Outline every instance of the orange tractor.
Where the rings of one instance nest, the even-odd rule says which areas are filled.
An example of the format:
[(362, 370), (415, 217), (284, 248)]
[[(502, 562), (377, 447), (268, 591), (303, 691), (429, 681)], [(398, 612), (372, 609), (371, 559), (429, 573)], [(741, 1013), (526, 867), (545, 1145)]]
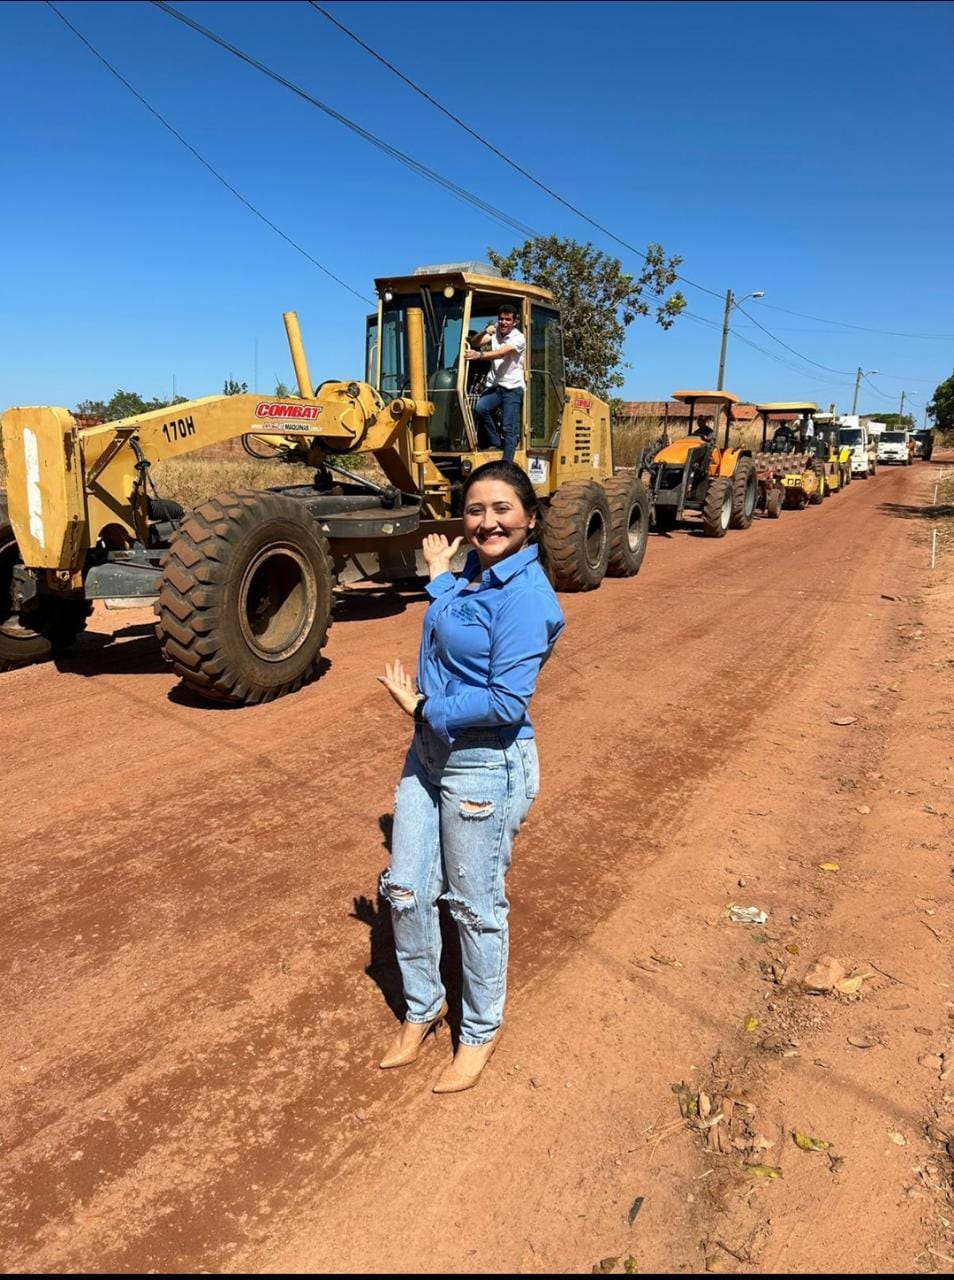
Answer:
[[(699, 515), (703, 535), (722, 538), (730, 528), (745, 529), (751, 524), (759, 498), (758, 477), (750, 450), (729, 448), (729, 435), (738, 396), (722, 391), (687, 390), (673, 392), (673, 398), (689, 405), (688, 435), (671, 442), (665, 439), (643, 456), (639, 471), (647, 476), (655, 531), (670, 533), (688, 513)], [(720, 415), (725, 419), (721, 447), (718, 443)], [(699, 408), (711, 410), (706, 414), (696, 414)]]

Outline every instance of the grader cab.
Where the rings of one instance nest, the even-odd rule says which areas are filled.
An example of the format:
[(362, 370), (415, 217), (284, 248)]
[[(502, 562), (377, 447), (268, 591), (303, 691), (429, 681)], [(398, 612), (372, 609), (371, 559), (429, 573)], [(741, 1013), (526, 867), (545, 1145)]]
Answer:
[[(545, 534), (555, 585), (570, 592), (595, 588), (606, 573), (628, 577), (638, 572), (646, 547), (648, 504), (644, 487), (631, 475), (614, 475), (608, 405), (588, 392), (564, 386), (561, 318), (549, 292), (529, 284), (506, 281), (491, 268), (465, 263), (378, 281), (379, 307), (367, 330), (368, 381), (326, 381), (314, 390), (295, 316), (287, 312), (285, 322), (299, 395), (266, 397), (251, 394), (203, 398), (97, 426), (80, 425), (65, 408), (10, 408), (0, 419), (9, 488), (0, 498), (0, 669), (50, 657), (75, 642), (96, 600), (132, 606), (155, 602), (162, 651), (184, 683), (204, 698), (236, 704), (259, 703), (296, 690), (317, 672), (331, 621), (335, 586), (365, 577), (387, 582), (413, 576), (422, 568), (417, 554), (424, 532), (459, 533), (462, 484), (471, 470), (500, 452), (478, 448), (470, 368), (481, 363), (464, 360), (468, 331), (505, 301), (514, 306), (527, 341), (527, 381), (516, 461), (526, 469), (546, 511)], [(315, 467), (313, 483), (219, 494), (187, 513), (155, 491), (150, 467), (160, 461), (241, 436), (253, 452), (262, 439), (286, 458)], [(334, 457), (373, 454), (385, 483), (337, 467)]]

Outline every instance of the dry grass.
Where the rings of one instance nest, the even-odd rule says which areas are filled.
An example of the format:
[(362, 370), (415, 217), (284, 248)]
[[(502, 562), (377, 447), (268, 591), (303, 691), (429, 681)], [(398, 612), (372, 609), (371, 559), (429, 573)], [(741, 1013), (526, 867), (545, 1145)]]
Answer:
[(151, 475), (161, 497), (177, 501), (188, 511), (216, 494), (240, 488), (263, 489), (275, 486), (311, 483), (315, 470), (304, 465), (255, 460), (250, 458), (220, 459), (187, 458), (162, 461), (152, 466)]
[[(179, 502), (187, 511), (214, 495), (239, 488), (265, 489), (274, 486), (311, 483), (315, 469), (299, 464), (288, 464), (272, 461), (257, 461), (251, 458), (207, 459), (195, 457), (186, 457), (157, 463), (152, 466), (151, 475), (161, 497)], [(0, 490), (5, 487), (5, 467), (0, 453)]]
[(636, 465), (643, 450), (659, 437), (662, 427), (662, 419), (655, 417), (614, 421), (612, 425), (613, 451), (614, 463), (619, 467), (632, 467)]
[[(612, 429), (615, 464), (619, 467), (632, 467), (638, 462), (641, 452), (659, 438), (663, 428), (663, 419), (655, 417), (614, 421)], [(757, 452), (761, 441), (761, 424), (734, 426), (730, 432), (730, 448), (747, 448)], [(677, 439), (685, 434), (686, 420), (670, 421), (669, 428), (670, 439)]]

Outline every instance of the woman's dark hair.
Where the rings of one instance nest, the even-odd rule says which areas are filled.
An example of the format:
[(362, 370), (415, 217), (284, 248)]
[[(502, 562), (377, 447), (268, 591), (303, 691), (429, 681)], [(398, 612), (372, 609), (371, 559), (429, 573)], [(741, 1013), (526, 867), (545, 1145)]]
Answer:
[(540, 562), (545, 571), (549, 572), (543, 533), (544, 525), (544, 512), (527, 474), (520, 466), (511, 461), (500, 460), (484, 463), (469, 474), (464, 483), (461, 496), (462, 509), (466, 506), (468, 492), (475, 483), (482, 480), (499, 480), (511, 487), (528, 516), (535, 517), (535, 524), (528, 537), (528, 545), (537, 545)]

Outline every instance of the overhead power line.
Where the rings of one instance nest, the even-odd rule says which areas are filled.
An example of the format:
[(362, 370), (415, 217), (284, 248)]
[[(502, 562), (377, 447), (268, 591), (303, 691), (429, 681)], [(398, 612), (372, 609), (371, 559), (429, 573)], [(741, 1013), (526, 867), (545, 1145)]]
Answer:
[[(621, 246), (646, 261), (648, 255), (593, 218), (524, 168), (403, 73), (397, 67), (358, 36), (315, 0), (308, 0), (313, 8), (405, 84), (499, 159), (565, 208)], [(677, 280), (714, 297), (722, 297), (721, 293), (703, 286), (678, 273)]]
[(251, 212), (300, 254), (332, 280), (363, 302), (373, 305), (373, 300), (355, 289), (339, 277), (289, 236), (254, 205), (238, 190), (151, 104), (65, 16), (51, 0), (46, 0), (47, 5), (60, 20), (130, 93), (235, 197)]
[[(311, 7), (407, 86), (491, 153), (554, 200), (613, 241), (646, 261), (646, 255), (639, 249), (588, 214), (527, 170), (404, 73), (387, 58), (375, 49), (315, 0), (308, 0)], [(872, 329), (839, 321), (832, 321), (779, 307), (773, 309), (816, 321), (823, 324), (832, 324), (863, 331), (902, 337), (939, 339), (951, 335), (919, 335)], [(822, 369), (848, 377), (853, 376), (847, 371), (834, 370), (796, 351), (781, 340), (770, 330), (749, 316), (749, 320), (774, 340), (808, 363)], [(711, 296), (722, 298), (723, 294), (677, 273), (679, 281)]]
[[(735, 329), (732, 336), (766, 357), (775, 363), (796, 373), (802, 377), (836, 387), (845, 387), (851, 385), (850, 381), (838, 380), (819, 375), (813, 370), (808, 370), (750, 340)], [(684, 317), (698, 322), (719, 331), (722, 327), (720, 322), (696, 314), (684, 309), (680, 314)]]
[(162, 0), (150, 0), (154, 6), (282, 86), (362, 138), (373, 146), (421, 176), (426, 178), (507, 228), (529, 238), (537, 237), (539, 233), (525, 224), (390, 144), (317, 98), (304, 89)]
[(947, 341), (954, 340), (954, 334), (918, 334), (896, 331), (891, 331), (863, 326), (847, 322), (823, 318), (772, 304), (761, 302), (762, 306), (801, 318), (805, 318), (828, 324), (860, 331), (888, 336), (927, 340), (942, 340)]
[(893, 402), (896, 398), (895, 396), (886, 393), (875, 386), (871, 381), (867, 374), (863, 373), (862, 375), (863, 379), (874, 393), (886, 400)]
[(779, 338), (754, 318), (740, 306), (736, 308), (749, 320), (776, 342), (807, 363), (818, 367), (828, 372), (846, 376), (850, 376), (850, 371), (839, 370), (823, 365), (793, 348)]

